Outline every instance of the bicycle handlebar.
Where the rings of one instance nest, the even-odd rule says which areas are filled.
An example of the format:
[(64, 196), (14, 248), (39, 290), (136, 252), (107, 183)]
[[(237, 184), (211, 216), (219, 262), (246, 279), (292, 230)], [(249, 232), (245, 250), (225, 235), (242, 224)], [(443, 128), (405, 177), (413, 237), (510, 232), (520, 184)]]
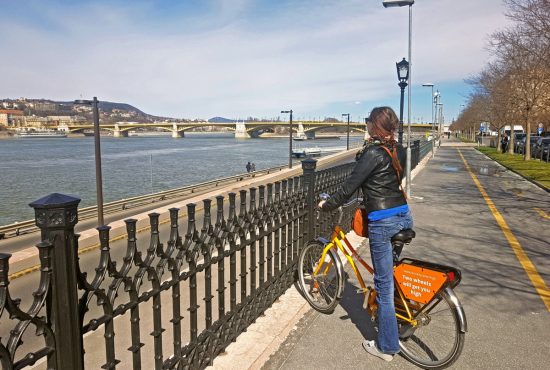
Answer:
[[(342, 222), (343, 214), (343, 209), (355, 203), (356, 202), (362, 202), (364, 198), (357, 197), (359, 198), (354, 198), (348, 202), (338, 207), (338, 218), (337, 225), (341, 223)], [(330, 195), (326, 193), (320, 193), (319, 196), (320, 199), (325, 201), (329, 199)], [(316, 210), (316, 216), (318, 220), (320, 217), (320, 210), (318, 207)]]

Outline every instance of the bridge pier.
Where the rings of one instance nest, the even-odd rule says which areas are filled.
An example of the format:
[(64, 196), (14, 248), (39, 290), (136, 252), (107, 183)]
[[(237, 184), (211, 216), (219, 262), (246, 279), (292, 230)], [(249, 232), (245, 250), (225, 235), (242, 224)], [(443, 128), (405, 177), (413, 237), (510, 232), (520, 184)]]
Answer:
[(181, 138), (185, 137), (184, 131), (180, 130), (178, 130), (178, 126), (175, 124), (173, 124), (172, 129), (172, 138)]
[(127, 130), (121, 131), (120, 128), (118, 124), (115, 124), (113, 136), (116, 137), (128, 137), (128, 132)]
[(235, 134), (235, 138), (243, 139), (247, 139), (251, 137), (249, 133), (246, 130), (246, 126), (244, 122), (237, 122), (236, 125)]
[(305, 131), (302, 123), (299, 123), (298, 125), (297, 136), (299, 137), (303, 137), (305, 136), (308, 140), (311, 139), (315, 139), (315, 131)]

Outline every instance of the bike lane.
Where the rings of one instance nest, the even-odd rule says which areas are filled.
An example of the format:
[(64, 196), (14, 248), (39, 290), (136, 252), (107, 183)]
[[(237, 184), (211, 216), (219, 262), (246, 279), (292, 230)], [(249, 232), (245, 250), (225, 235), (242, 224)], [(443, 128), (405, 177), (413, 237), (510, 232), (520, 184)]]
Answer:
[(486, 202), (487, 206), (501, 230), (528, 278), (548, 311), (550, 312), (550, 214), (550, 193), (527, 181), (518, 175), (506, 169), (477, 151), (469, 151), (465, 153), (463, 150), (458, 152), (470, 176)]
[[(462, 282), (455, 290), (464, 307), (468, 323), (468, 331), (462, 355), (452, 367), (457, 369), (514, 368), (537, 369), (546, 367), (550, 358), (550, 314), (517, 256), (467, 169), (459, 151), (497, 209), (543, 281), (548, 286), (550, 269), (548, 265), (550, 230), (533, 212), (533, 206), (548, 210), (548, 194), (512, 174), (472, 148), (441, 147), (433, 160), (413, 179), (411, 204), (417, 236), (411, 245), (406, 247), (402, 256), (458, 267), (463, 272)], [(332, 315), (323, 315), (312, 310), (303, 318), (294, 331), (265, 365), (265, 369), (351, 368), (384, 368), (407, 369), (415, 367), (399, 356), (388, 364), (366, 354), (360, 345), (363, 339), (374, 339), (376, 335), (368, 315), (362, 309), (362, 297), (354, 292), (357, 284), (348, 268), (350, 275), (342, 301)], [(362, 247), (361, 256), (368, 256), (368, 247)]]
[[(416, 190), (413, 205), (418, 235), (415, 245), (420, 245), (418, 257), (424, 253), (427, 258), (457, 266), (463, 271), (463, 283), (456, 289), (466, 311), (469, 327), (463, 354), (456, 365), (460, 368), (517, 368), (541, 368), (550, 358), (550, 314), (543, 300), (548, 298), (549, 267), (548, 262), (550, 231), (531, 210), (535, 204), (548, 209), (549, 194), (507, 170), (472, 148), (443, 147), (428, 168), (416, 178)], [(533, 282), (533, 276), (537, 284), (538, 292)]]

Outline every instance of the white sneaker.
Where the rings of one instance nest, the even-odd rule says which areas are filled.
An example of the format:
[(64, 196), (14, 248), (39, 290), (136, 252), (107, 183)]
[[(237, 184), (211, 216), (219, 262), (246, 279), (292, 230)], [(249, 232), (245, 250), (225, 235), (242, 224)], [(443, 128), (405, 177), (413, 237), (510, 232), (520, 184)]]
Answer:
[(370, 354), (375, 356), (383, 360), (388, 362), (392, 361), (394, 355), (388, 354), (386, 354), (380, 351), (376, 345), (376, 343), (374, 340), (368, 341), (370, 340), (364, 340), (362, 343), (363, 348)]

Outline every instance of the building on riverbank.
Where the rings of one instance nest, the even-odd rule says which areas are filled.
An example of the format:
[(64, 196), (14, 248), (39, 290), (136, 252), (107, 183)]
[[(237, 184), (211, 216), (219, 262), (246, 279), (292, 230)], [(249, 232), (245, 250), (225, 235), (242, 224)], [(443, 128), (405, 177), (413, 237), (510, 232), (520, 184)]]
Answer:
[(22, 110), (14, 109), (0, 109), (0, 125), (8, 127), (21, 127), (25, 125), (24, 113)]

